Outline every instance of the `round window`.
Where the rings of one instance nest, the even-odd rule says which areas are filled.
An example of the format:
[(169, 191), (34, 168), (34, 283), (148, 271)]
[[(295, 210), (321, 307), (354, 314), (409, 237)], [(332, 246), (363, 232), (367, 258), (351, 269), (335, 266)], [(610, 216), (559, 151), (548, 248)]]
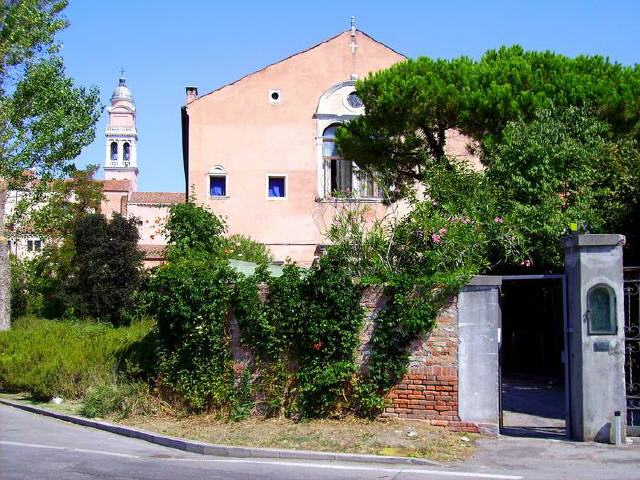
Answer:
[(364, 106), (363, 102), (356, 92), (351, 92), (347, 97), (347, 102), (351, 108), (361, 108)]

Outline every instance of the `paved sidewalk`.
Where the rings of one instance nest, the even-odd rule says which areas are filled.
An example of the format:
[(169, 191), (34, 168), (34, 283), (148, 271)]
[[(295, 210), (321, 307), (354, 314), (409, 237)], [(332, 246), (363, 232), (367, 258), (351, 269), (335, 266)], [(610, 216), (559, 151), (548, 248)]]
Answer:
[(619, 447), (603, 444), (575, 442), (564, 440), (502, 436), (497, 438), (484, 438), (480, 440), (475, 454), (469, 459), (451, 466), (455, 468), (466, 468), (478, 471), (505, 472), (522, 474), (526, 479), (583, 480), (595, 479), (636, 480), (640, 479), (640, 438), (636, 438), (635, 442)]

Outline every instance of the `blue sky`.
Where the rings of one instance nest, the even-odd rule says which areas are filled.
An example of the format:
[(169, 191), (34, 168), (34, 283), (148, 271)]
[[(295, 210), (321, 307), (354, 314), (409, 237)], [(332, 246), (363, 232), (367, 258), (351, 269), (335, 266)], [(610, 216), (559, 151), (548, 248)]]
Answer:
[[(260, 1), (236, 0), (232, 2), (145, 0), (71, 0), (65, 15), (72, 25), (60, 35), (67, 72), (80, 84), (99, 86), (103, 105), (107, 105), (122, 66), (135, 98), (138, 112), (139, 145), (138, 149), (139, 189), (145, 191), (183, 191), (179, 108), (184, 103), (185, 85), (196, 85), (202, 94), (348, 29), (349, 16), (355, 15), (358, 28), (409, 57), (425, 56), (451, 58), (464, 55), (478, 58), (487, 49), (518, 43), (531, 50), (551, 50), (571, 56), (582, 54), (600, 54), (626, 65), (640, 64), (640, 1), (555, 0), (503, 1), (494, 0), (386, 1)], [(77, 162), (80, 166), (103, 163), (106, 110), (97, 127), (95, 142), (84, 150)]]

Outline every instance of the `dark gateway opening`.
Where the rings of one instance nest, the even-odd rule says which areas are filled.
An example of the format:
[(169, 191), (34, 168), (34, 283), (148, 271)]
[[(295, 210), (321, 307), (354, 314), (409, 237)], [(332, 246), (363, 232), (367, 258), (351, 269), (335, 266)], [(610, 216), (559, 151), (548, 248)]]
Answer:
[(501, 356), (501, 427), (504, 434), (535, 436), (562, 436), (566, 434), (565, 415), (565, 383), (564, 346), (563, 287), (561, 279), (526, 279), (510, 280), (506, 277), (502, 285), (502, 331)]

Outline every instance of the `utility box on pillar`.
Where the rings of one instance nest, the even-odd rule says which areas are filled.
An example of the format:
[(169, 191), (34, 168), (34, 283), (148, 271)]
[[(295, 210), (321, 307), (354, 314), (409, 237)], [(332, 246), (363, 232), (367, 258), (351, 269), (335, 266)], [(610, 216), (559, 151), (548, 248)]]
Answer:
[[(623, 235), (597, 235), (589, 234), (571, 236), (564, 241), (566, 266), (570, 362), (569, 367), (570, 390), (571, 436), (579, 441), (590, 441), (609, 442), (611, 438), (615, 412), (620, 412), (625, 419), (625, 402), (624, 362), (625, 354), (623, 287), (623, 256), (622, 249), (625, 239)], [(625, 431), (621, 435), (624, 442)]]

